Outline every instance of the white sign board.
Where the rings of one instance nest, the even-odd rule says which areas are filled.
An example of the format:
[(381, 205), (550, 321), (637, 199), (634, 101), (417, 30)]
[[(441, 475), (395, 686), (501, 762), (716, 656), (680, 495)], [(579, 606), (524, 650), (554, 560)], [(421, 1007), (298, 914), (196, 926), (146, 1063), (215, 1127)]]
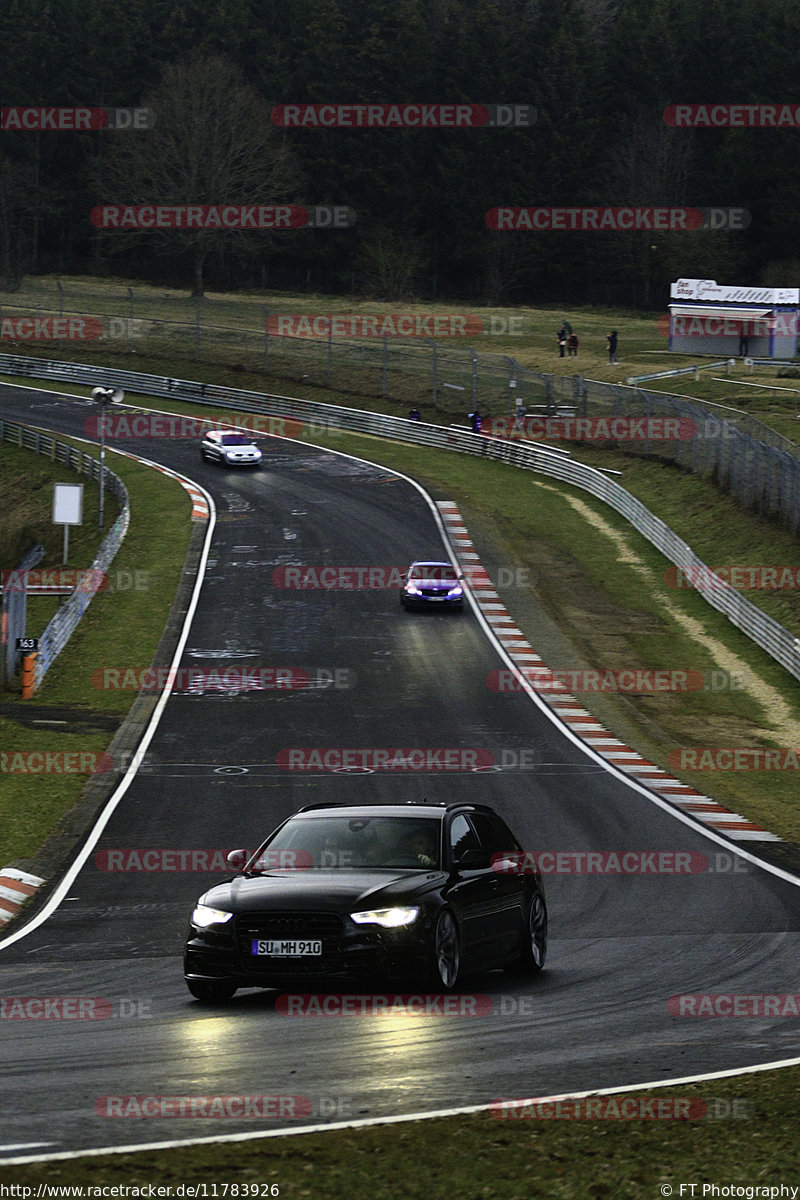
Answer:
[(704, 279), (680, 279), (672, 283), (670, 294), (673, 300), (709, 301), (716, 303), (741, 303), (777, 305), (797, 305), (800, 301), (800, 288), (745, 287), (734, 285), (718, 285), (715, 280)]
[(82, 525), (83, 484), (63, 483), (54, 483), (53, 510), (52, 522), (65, 525)]

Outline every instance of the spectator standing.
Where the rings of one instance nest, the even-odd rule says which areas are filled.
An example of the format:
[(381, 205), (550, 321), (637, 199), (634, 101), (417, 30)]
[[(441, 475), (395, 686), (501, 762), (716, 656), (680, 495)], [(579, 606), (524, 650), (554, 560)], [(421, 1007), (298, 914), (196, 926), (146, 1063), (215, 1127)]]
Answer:
[(617, 356), (618, 334), (616, 330), (612, 330), (610, 334), (607, 337), (607, 341), (609, 357), (609, 365), (616, 363), (619, 361)]
[(567, 351), (569, 357), (577, 357), (579, 346), (579, 339), (575, 333), (570, 333), (570, 334), (567, 340)]
[(559, 357), (563, 358), (565, 355), (568, 334), (565, 326), (563, 323), (558, 332), (557, 336), (559, 348)]

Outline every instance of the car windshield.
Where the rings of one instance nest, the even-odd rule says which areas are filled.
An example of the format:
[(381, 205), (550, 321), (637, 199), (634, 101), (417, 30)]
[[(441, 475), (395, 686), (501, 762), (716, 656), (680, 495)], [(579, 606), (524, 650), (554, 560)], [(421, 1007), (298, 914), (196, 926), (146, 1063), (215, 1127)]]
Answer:
[(429, 564), (416, 564), (410, 569), (409, 579), (416, 580), (437, 581), (452, 584), (458, 582), (454, 569), (450, 564), (436, 563)]
[(441, 860), (440, 840), (441, 824), (435, 819), (384, 816), (325, 816), (289, 820), (258, 854), (250, 869), (267, 870), (276, 867), (328, 870), (374, 868), (408, 868), (425, 869), (438, 868)]
[(252, 438), (245, 434), (237, 434), (226, 434), (221, 437), (222, 444), (226, 446), (233, 446), (252, 445)]

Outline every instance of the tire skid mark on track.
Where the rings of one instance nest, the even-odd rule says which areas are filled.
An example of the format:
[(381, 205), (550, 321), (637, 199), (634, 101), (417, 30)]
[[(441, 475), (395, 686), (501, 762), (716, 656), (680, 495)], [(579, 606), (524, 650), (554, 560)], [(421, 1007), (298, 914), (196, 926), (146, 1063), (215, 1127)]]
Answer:
[[(664, 799), (714, 830), (735, 841), (779, 842), (784, 840), (741, 815), (726, 809), (714, 800), (675, 778), (614, 736), (568, 692), (555, 685), (538, 691), (538, 695), (567, 726), (602, 758), (656, 792)], [(535, 687), (537, 676), (551, 676), (551, 671), (515, 624), (502, 602), (476, 552), (455, 502), (439, 501), (437, 505), (456, 557), (479, 609), (516, 669)]]

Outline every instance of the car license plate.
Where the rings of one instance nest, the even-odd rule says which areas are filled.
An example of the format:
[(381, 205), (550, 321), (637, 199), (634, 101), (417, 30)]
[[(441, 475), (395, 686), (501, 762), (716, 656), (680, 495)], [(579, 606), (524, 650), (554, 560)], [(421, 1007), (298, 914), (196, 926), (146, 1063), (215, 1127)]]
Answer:
[(271, 939), (253, 939), (251, 945), (251, 955), (256, 956), (293, 957), (312, 956), (322, 956), (322, 940), (310, 940), (288, 939), (283, 940)]

